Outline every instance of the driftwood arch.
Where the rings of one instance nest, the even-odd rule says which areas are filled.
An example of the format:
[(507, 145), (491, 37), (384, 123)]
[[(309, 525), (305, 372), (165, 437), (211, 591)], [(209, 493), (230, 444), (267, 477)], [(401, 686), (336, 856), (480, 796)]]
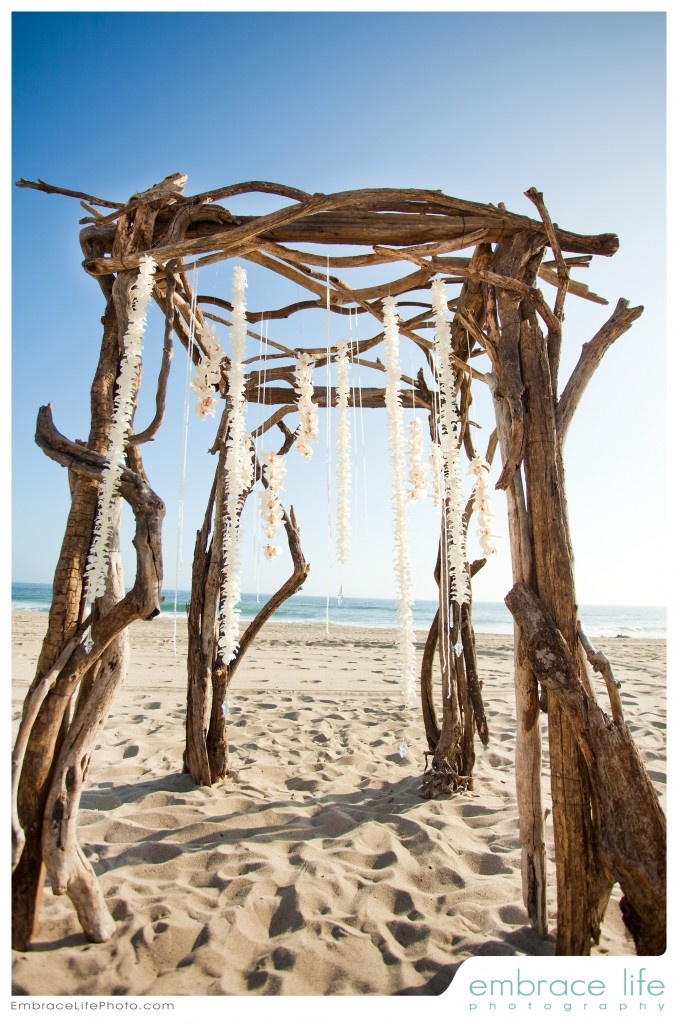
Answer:
[[(382, 297), (390, 294), (415, 312), (402, 319), (400, 331), (430, 362), (431, 303), (427, 290), (436, 274), (459, 289), (450, 302), (452, 341), (449, 357), (456, 375), (463, 444), (470, 458), (477, 454), (468, 410), (472, 377), (491, 389), (497, 424), (484, 456), (491, 460), (498, 447), (502, 466), (498, 484), (507, 494), (514, 585), (506, 600), (515, 620), (516, 766), (524, 897), (533, 926), (546, 935), (546, 884), (541, 793), (540, 711), (547, 713), (557, 871), (557, 953), (586, 956), (596, 939), (614, 881), (623, 888), (622, 911), (639, 953), (659, 954), (665, 948), (665, 819), (626, 725), (611, 668), (591, 647), (578, 622), (561, 447), (580, 397), (607, 349), (643, 312), (623, 300), (587, 345), (563, 388), (558, 381), (565, 296), (605, 302), (570, 277), (570, 269), (617, 251), (616, 235), (583, 236), (554, 226), (539, 191), (528, 190), (537, 218), (424, 190), (370, 189), (323, 195), (265, 182), (248, 182), (185, 198), (185, 176), (177, 173), (123, 204), (23, 179), (18, 185), (76, 197), (87, 212), (80, 235), (86, 272), (98, 280), (106, 302), (101, 352), (91, 391), (92, 421), (87, 443), (70, 441), (58, 432), (49, 406), (39, 411), (35, 441), (70, 473), (72, 503), (55, 577), (48, 629), (25, 705), (13, 759), (13, 945), (25, 950), (36, 928), (45, 868), (55, 893), (69, 894), (88, 939), (101, 942), (112, 934), (113, 922), (76, 837), (77, 807), (96, 736), (127, 666), (126, 626), (159, 612), (162, 581), (161, 526), (164, 508), (144, 472), (140, 449), (161, 427), (174, 334), (197, 362), (205, 317), (228, 324), (231, 303), (220, 296), (194, 296), (186, 271), (232, 257), (249, 261), (305, 288), (311, 297), (265, 313), (272, 322), (313, 308), (377, 318), (379, 330), (358, 342), (354, 360), (383, 370), (368, 354), (381, 342)], [(152, 294), (166, 320), (153, 421), (129, 438), (118, 495), (134, 510), (137, 571), (133, 588), (124, 595), (119, 556), (112, 551), (105, 594), (86, 612), (83, 581), (114, 404), (116, 381), (140, 260), (150, 252), (157, 265)], [(210, 784), (228, 773), (223, 705), (227, 686), (258, 630), (277, 607), (302, 584), (308, 572), (293, 508), (284, 515), (294, 571), (244, 633), (236, 658), (224, 665), (215, 646), (226, 419), (223, 415), (212, 451), (218, 459), (215, 479), (195, 547), (189, 625), (189, 681), (185, 765), (197, 783)], [(422, 786), (424, 796), (471, 785), (475, 734), (487, 741), (470, 603), (455, 606), (449, 625), (458, 653), (443, 664), (443, 715), (438, 724), (431, 691), (432, 670), (445, 619), (438, 613), (431, 626), (421, 666), (422, 707), (431, 763)], [(247, 401), (276, 407), (257, 432), (280, 429), (282, 452), (295, 440), (284, 418), (295, 411), (293, 349), (267, 339), (277, 358), (249, 368)], [(408, 263), (407, 272), (376, 285), (351, 288), (340, 278), (341, 269), (383, 266)], [(249, 193), (268, 193), (287, 202), (265, 216), (239, 216), (221, 203)], [(434, 394), (423, 371), (403, 380), (406, 402), (428, 411), (435, 435)], [(611, 713), (599, 708), (587, 671), (587, 660), (605, 678)], [(362, 407), (383, 406), (384, 389), (362, 388)], [(313, 396), (319, 407), (336, 403), (336, 391), (322, 388)], [(557, 288), (551, 307), (536, 284), (540, 278)], [(439, 557), (440, 608), (450, 605)], [(360, 247), (356, 255), (332, 255), (336, 246)], [(487, 355), (491, 370), (479, 371), (473, 360)], [(328, 353), (320, 348), (310, 352), (321, 366)], [(219, 390), (229, 408), (225, 372)], [(302, 246), (330, 248), (317, 255)]]

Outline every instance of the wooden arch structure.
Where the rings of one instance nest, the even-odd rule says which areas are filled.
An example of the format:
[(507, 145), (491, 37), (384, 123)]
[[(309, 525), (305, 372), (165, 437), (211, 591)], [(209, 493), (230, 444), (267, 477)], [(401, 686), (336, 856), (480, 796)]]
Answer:
[[(451, 302), (451, 348), (463, 444), (469, 458), (476, 455), (469, 411), (471, 379), (490, 387), (497, 425), (484, 456), (491, 459), (498, 444), (502, 467), (497, 486), (507, 494), (514, 585), (506, 600), (515, 620), (516, 776), (525, 905), (536, 929), (546, 935), (546, 883), (541, 786), (540, 712), (547, 713), (556, 859), (558, 954), (589, 955), (615, 881), (623, 888), (622, 911), (639, 953), (660, 954), (665, 946), (665, 819), (627, 727), (610, 667), (589, 645), (578, 619), (562, 460), (563, 442), (580, 397), (608, 347), (643, 313), (623, 300), (587, 345), (564, 387), (558, 380), (566, 295), (604, 302), (570, 277), (570, 269), (617, 251), (616, 235), (582, 236), (553, 225), (539, 191), (525, 193), (536, 207), (536, 219), (422, 189), (370, 189), (322, 195), (265, 182), (248, 182), (185, 198), (185, 175), (176, 174), (122, 204), (37, 182), (18, 185), (77, 197), (87, 213), (81, 235), (85, 271), (97, 279), (106, 300), (101, 351), (91, 390), (91, 430), (84, 444), (60, 435), (48, 406), (39, 411), (36, 441), (49, 457), (69, 469), (71, 508), (56, 571), (48, 629), (26, 701), (13, 760), (13, 946), (25, 950), (36, 928), (45, 869), (55, 892), (69, 894), (88, 939), (101, 942), (112, 934), (113, 922), (75, 833), (79, 799), (97, 734), (127, 667), (126, 626), (159, 613), (162, 581), (161, 525), (165, 507), (144, 472), (141, 449), (161, 428), (174, 334), (198, 363), (205, 318), (229, 324), (230, 302), (219, 296), (194, 295), (186, 271), (237, 256), (306, 289), (310, 298), (265, 313), (270, 321), (318, 308), (379, 322), (354, 348), (353, 360), (376, 370), (384, 367), (369, 354), (382, 340), (382, 298), (395, 295), (403, 312), (399, 334), (413, 343), (430, 372), (431, 281), (437, 274), (459, 290)], [(295, 570), (245, 632), (235, 658), (225, 665), (216, 644), (221, 564), (219, 558), (227, 420), (224, 412), (212, 451), (217, 457), (215, 480), (195, 549), (189, 631), (186, 767), (199, 784), (210, 784), (227, 773), (223, 696), (253, 637), (277, 606), (301, 586), (308, 570), (293, 509), (283, 517)], [(83, 582), (114, 407), (116, 384), (140, 261), (149, 252), (157, 265), (152, 296), (165, 314), (165, 331), (154, 418), (128, 439), (118, 498), (130, 504), (135, 518), (136, 578), (128, 594), (122, 586), (120, 558), (112, 551), (105, 594), (87, 610)], [(432, 669), (445, 618), (438, 613), (431, 627), (421, 667), (422, 706), (431, 762), (424, 779), (424, 796), (470, 785), (475, 734), (488, 739), (476, 664), (471, 605), (455, 603), (449, 626), (457, 653), (443, 665), (443, 715), (439, 725), (431, 692)], [(247, 368), (246, 399), (275, 408), (256, 433), (280, 428), (284, 452), (295, 440), (285, 418), (296, 411), (293, 349), (266, 339), (274, 356)], [(221, 204), (249, 193), (266, 193), (284, 200), (282, 208), (263, 216), (239, 216)], [(402, 380), (405, 401), (427, 411), (435, 437), (435, 392), (422, 372)], [(384, 267), (383, 283), (349, 288), (340, 272)], [(586, 660), (606, 679), (611, 711), (599, 708)], [(384, 406), (384, 388), (362, 388), (359, 399), (364, 408)], [(313, 395), (319, 407), (336, 404), (335, 388)], [(549, 306), (537, 284), (540, 278), (556, 288), (555, 302)], [(440, 608), (451, 604), (439, 560)], [(228, 410), (227, 356), (218, 388)], [(322, 366), (329, 353), (320, 348), (308, 352)], [(333, 256), (338, 246), (361, 250)]]

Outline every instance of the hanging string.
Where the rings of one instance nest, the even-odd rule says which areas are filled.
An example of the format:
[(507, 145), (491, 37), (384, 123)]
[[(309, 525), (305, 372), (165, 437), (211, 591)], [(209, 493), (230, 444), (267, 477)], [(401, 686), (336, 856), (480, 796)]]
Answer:
[[(354, 522), (358, 521), (359, 495), (358, 448), (357, 427), (356, 377), (354, 371), (351, 375), (352, 434), (353, 459), (354, 473)], [(353, 363), (358, 359), (358, 348), (357, 331), (354, 339), (353, 309), (349, 309), (349, 359)]]
[(326, 619), (325, 624), (326, 634), (329, 635), (329, 619), (332, 551), (332, 497), (331, 490), (332, 476), (331, 453), (331, 323), (329, 257), (328, 255), (326, 265), (326, 436), (326, 479), (327, 501), (327, 541), (328, 545), (327, 574)]
[[(366, 537), (368, 533), (368, 511), (369, 507), (367, 481), (366, 456), (366, 444), (362, 395), (361, 363), (360, 363), (358, 354), (358, 387), (362, 453), (363, 486), (365, 533)], [(356, 348), (359, 354), (359, 342), (356, 336)], [(358, 308), (356, 305), (356, 331), (357, 329)]]
[(187, 465), (188, 436), (190, 415), (189, 403), (191, 371), (193, 364), (193, 354), (195, 335), (197, 304), (198, 280), (198, 268), (193, 273), (187, 356), (184, 393), (182, 453), (179, 488), (174, 598), (173, 615), (173, 652), (177, 656), (178, 602), (179, 578), (182, 565), (184, 520), (185, 492)]
[[(262, 486), (261, 479), (257, 482), (255, 473), (255, 479), (252, 497), (253, 515), (253, 533), (255, 568), (256, 584), (256, 604), (261, 605), (260, 595), (261, 551), (262, 546), (261, 537), (262, 528), (260, 517), (257, 513), (257, 499), (256, 489), (258, 485), (260, 492)], [(268, 321), (264, 321), (263, 313), (259, 327), (259, 362), (261, 366), (262, 384), (262, 409), (266, 411), (266, 382), (268, 347), (267, 343)], [(263, 449), (263, 435), (258, 435), (255, 439), (255, 456), (256, 464), (261, 465), (261, 453)], [(264, 343), (264, 330), (266, 334), (266, 343)]]

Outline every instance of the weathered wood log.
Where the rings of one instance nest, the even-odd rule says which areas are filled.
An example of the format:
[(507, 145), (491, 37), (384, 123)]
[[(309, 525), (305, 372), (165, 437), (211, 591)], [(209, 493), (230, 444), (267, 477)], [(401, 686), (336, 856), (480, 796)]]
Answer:
[(620, 298), (612, 315), (590, 342), (584, 344), (580, 357), (562, 393), (556, 409), (556, 418), (558, 434), (562, 444), (565, 438), (574, 413), (586, 387), (609, 347), (630, 328), (643, 312), (644, 306), (630, 307), (626, 299)]
[[(488, 243), (505, 241), (518, 231), (544, 230), (540, 222), (504, 211), (493, 211), (479, 203), (470, 214), (457, 214), (452, 210), (442, 216), (410, 213), (398, 214), (342, 211), (353, 205), (357, 208), (365, 201), (355, 193), (337, 193), (333, 195), (311, 197), (271, 214), (258, 217), (238, 217), (239, 224), (225, 228), (211, 221), (194, 223), (184, 240), (155, 247), (157, 258), (161, 262), (219, 249), (223, 259), (241, 253), (246, 245), (260, 241), (349, 245), (368, 245), (381, 244), (401, 246), (432, 242), (482, 230)], [(562, 249), (570, 252), (611, 255), (618, 249), (618, 239), (613, 235), (583, 236), (557, 229)], [(112, 256), (85, 261), (84, 270), (94, 275), (116, 272), (138, 265), (138, 257), (132, 256), (125, 262)]]
[(571, 726), (589, 774), (591, 796), (594, 808), (593, 823), (604, 866), (611, 877), (618, 881), (623, 892), (622, 910), (626, 924), (633, 936), (638, 955), (661, 955), (666, 949), (666, 822), (656, 793), (626, 723), (609, 718), (592, 699), (582, 681), (580, 670), (563, 636), (539, 599), (527, 584), (517, 582), (506, 597), (506, 603), (519, 627), (533, 671), (560, 707)]
[[(57, 879), (57, 891), (67, 891), (74, 901), (80, 919), (90, 938), (98, 940), (110, 933), (110, 925), (93, 876), (77, 847), (74, 837), (77, 802), (91, 751), (107, 705), (110, 701), (121, 678), (118, 670), (120, 651), (113, 650), (100, 685), (93, 692), (94, 702), (80, 706), (64, 742), (62, 760), (49, 762), (49, 785), (45, 789), (42, 807), (47, 829), (36, 830), (33, 821), (24, 817), (24, 806), (19, 800), (19, 816), (27, 838), (41, 836), (38, 878), (42, 878), (41, 864), (49, 860)], [(137, 574), (133, 588), (101, 616), (92, 635), (93, 645), (89, 651), (81, 644), (71, 654), (46, 697), (30, 736), (45, 745), (45, 730), (38, 729), (43, 712), (47, 722), (60, 722), (80, 681), (106, 654), (131, 622), (139, 618), (150, 618), (159, 612), (161, 599), (162, 561), (160, 537), (164, 506), (152, 491), (141, 473), (125, 468), (121, 476), (120, 493), (132, 506), (136, 522), (134, 544), (137, 554)], [(93, 481), (100, 479), (105, 462), (104, 456), (63, 437), (53, 425), (50, 407), (43, 407), (39, 412), (36, 441), (48, 456), (75, 473)], [(13, 934), (13, 946), (19, 949), (26, 948), (37, 921), (38, 899), (34, 898), (28, 913), (15, 903), (17, 931)], [(26, 892), (26, 875), (19, 874), (20, 883), (14, 890), (15, 901)], [(15, 874), (20, 872), (28, 845), (28, 840)], [(25, 785), (26, 765), (25, 761), (20, 784)], [(66, 836), (62, 830), (64, 821), (68, 823)]]
[[(206, 744), (207, 721), (209, 712), (211, 673), (214, 656), (216, 611), (219, 595), (207, 586), (208, 576), (212, 575), (217, 559), (212, 557), (213, 552), (220, 552), (221, 545), (211, 542), (211, 524), (213, 517), (215, 499), (222, 476), (218, 467), (201, 529), (197, 532), (193, 558), (191, 592), (188, 614), (186, 741), (183, 760), (185, 769), (197, 785), (210, 786), (211, 776)], [(215, 526), (221, 537), (221, 515), (216, 515)], [(223, 471), (223, 456), (219, 462)]]
[[(59, 747), (61, 729), (69, 704), (56, 696), (53, 687), (39, 709), (27, 742), (17, 794), (18, 812), (25, 835), (25, 845), (12, 878), (12, 939), (14, 948), (25, 951), (37, 926), (44, 880), (42, 853), (42, 835), (44, 808), (51, 780), (54, 759)], [(72, 472), (69, 476), (71, 504), (53, 582), (53, 597), (48, 616), (48, 627), (42, 644), (35, 675), (24, 704), (25, 715), (35, 689), (57, 661), (65, 645), (76, 633), (84, 618), (83, 597), (83, 582), (97, 504), (97, 479)], [(103, 335), (99, 358), (92, 385), (90, 398), (91, 420), (88, 447), (101, 454), (106, 451), (118, 360), (120, 327), (114, 302), (109, 298), (103, 319)]]
[[(197, 534), (194, 558), (189, 624), (187, 723), (184, 765), (198, 785), (210, 785), (224, 778), (228, 772), (227, 724), (224, 706), (229, 685), (248, 649), (265, 623), (282, 604), (302, 587), (311, 569), (302, 553), (299, 531), (292, 507), (289, 514), (283, 511), (283, 522), (293, 563), (293, 572), (248, 625), (241, 636), (238, 650), (230, 663), (225, 664), (216, 647), (217, 611), (221, 583), (225, 444), (220, 442), (218, 465), (202, 528)], [(287, 451), (294, 439), (283, 423), (277, 423), (286, 436), (281, 452)], [(254, 472), (266, 483), (258, 464)], [(246, 493), (242, 498), (241, 511), (247, 497)]]
[[(522, 894), (525, 907), (534, 927), (542, 938), (548, 934), (546, 856), (544, 836), (544, 814), (541, 779), (542, 747), (538, 685), (525, 654), (517, 628), (515, 628), (513, 653), (516, 714), (515, 784), (519, 818), (519, 834), (521, 849)], [(521, 472), (517, 469), (507, 483), (506, 490), (509, 536), (513, 579), (517, 582), (531, 582), (533, 573), (532, 547)], [(496, 378), (493, 373), (491, 384), (500, 449), (504, 465), (509, 460), (511, 449), (510, 404), (497, 392)]]
[[(527, 392), (525, 472), (528, 511), (532, 541), (535, 589), (561, 630), (575, 658), (579, 649), (572, 553), (565, 498), (562, 459), (556, 432), (555, 407), (550, 381), (547, 348), (535, 319), (522, 320), (520, 342), (521, 367)], [(591, 944), (598, 941), (600, 925), (611, 889), (610, 879), (602, 863), (591, 816), (591, 796), (588, 779), (572, 726), (556, 703), (548, 712), (551, 782), (558, 896), (558, 926), (556, 951), (560, 955), (589, 955)]]
[[(105, 942), (115, 932), (115, 923), (107, 907), (92, 867), (80, 848), (76, 831), (79, 803), (97, 736), (118, 690), (126, 675), (129, 659), (129, 643), (126, 627), (111, 641), (91, 672), (85, 699), (79, 700), (77, 710), (60, 750), (45, 808), (45, 826), (42, 839), (43, 858), (54, 895), (67, 894), (75, 907), (78, 918), (88, 941)], [(118, 524), (116, 522), (111, 540), (111, 552), (105, 593), (96, 601), (91, 630), (93, 643), (97, 640), (98, 624), (103, 616), (123, 599), (125, 594), (118, 540)]]

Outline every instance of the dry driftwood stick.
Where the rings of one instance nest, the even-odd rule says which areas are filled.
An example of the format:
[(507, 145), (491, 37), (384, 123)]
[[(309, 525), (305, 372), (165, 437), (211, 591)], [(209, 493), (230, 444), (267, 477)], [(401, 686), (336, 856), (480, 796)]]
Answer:
[[(85, 934), (90, 941), (104, 942), (115, 932), (115, 923), (107, 907), (92, 867), (80, 848), (76, 829), (80, 798), (97, 735), (127, 671), (129, 660), (129, 642), (125, 628), (113, 638), (89, 675), (86, 698), (79, 700), (76, 712), (58, 755), (45, 809), (42, 842), (43, 860), (55, 895), (68, 894)], [(99, 621), (125, 597), (118, 540), (119, 502), (111, 549), (106, 591), (95, 603), (92, 628), (92, 642), (97, 643)]]
[(310, 570), (310, 564), (306, 562), (301, 546), (300, 534), (293, 508), (291, 505), (289, 515), (283, 509), (283, 523), (286, 533), (290, 552), (293, 562), (293, 571), (291, 575), (279, 589), (260, 610), (243, 633), (238, 650), (230, 668), (230, 674), (231, 678), (242, 661), (247, 649), (270, 616), (290, 597), (302, 587)]
[(622, 912), (627, 926), (632, 933), (639, 955), (661, 955), (666, 947), (666, 822), (656, 794), (627, 726), (622, 722), (612, 722), (586, 692), (571, 653), (562, 635), (531, 588), (523, 583), (516, 583), (506, 598), (506, 603), (520, 629), (534, 673), (557, 700), (571, 724), (590, 774), (595, 827), (606, 869), (623, 889)]
[(16, 187), (32, 189), (50, 194), (58, 194), (83, 200), (96, 205), (118, 210), (122, 210), (124, 204), (114, 202), (98, 198), (89, 194), (81, 192), (50, 185), (39, 178), (35, 183), (22, 178), (16, 182)]
[(153, 419), (146, 429), (131, 436), (128, 441), (128, 446), (132, 445), (137, 446), (154, 438), (164, 419), (167, 386), (173, 355), (174, 305), (174, 294), (176, 283), (174, 275), (176, 263), (167, 265), (166, 272), (167, 287), (165, 301), (165, 325), (161, 363), (156, 391), (156, 409)]
[[(515, 785), (519, 817), (519, 835), (521, 847), (521, 869), (523, 901), (533, 926), (542, 938), (548, 934), (546, 866), (546, 854), (544, 836), (544, 814), (541, 779), (542, 761), (542, 748), (538, 684), (527, 660), (517, 627), (514, 631), (514, 680), (516, 707)], [(517, 468), (506, 487), (510, 546), (513, 577), (516, 581), (531, 582), (533, 570), (533, 555), (521, 472)], [(491, 383), (500, 449), (505, 464), (509, 456), (511, 441), (511, 429), (509, 407), (496, 392), (496, 382)]]
[(206, 746), (209, 759), (211, 781), (215, 782), (225, 777), (228, 771), (228, 759), (225, 710), (224, 703), (228, 688), (249, 647), (270, 617), (287, 599), (300, 590), (308, 575), (310, 568), (304, 557), (293, 507), (290, 507), (290, 513), (283, 512), (283, 521), (293, 562), (293, 571), (286, 581), (261, 609), (242, 634), (238, 649), (233, 660), (227, 665), (218, 657), (212, 670), (212, 685), (213, 689), (210, 721), (206, 739)]
[(74, 635), (65, 644), (56, 660), (49, 670), (39, 681), (31, 693), (25, 707), (16, 739), (12, 757), (12, 803), (11, 807), (12, 827), (12, 871), (19, 862), (25, 843), (25, 835), (19, 819), (17, 801), (19, 784), (24, 757), (30, 733), (39, 711), (46, 697), (55, 684), (60, 673), (67, 663), (71, 655), (80, 644), (90, 625), (89, 617)]
[[(609, 300), (595, 293), (584, 283), (570, 278), (568, 289), (568, 294), (574, 295), (585, 299), (596, 304), (605, 305), (609, 305)], [(559, 284), (558, 274), (545, 263), (539, 268), (538, 277), (557, 288)], [(570, 260), (565, 261), (569, 266)]]
[(422, 713), (429, 753), (434, 754), (440, 736), (440, 727), (438, 722), (433, 699), (432, 679), (433, 667), (438, 640), (440, 625), (440, 609), (438, 608), (435, 614), (427, 635), (423, 652), (420, 678), (421, 682), (420, 692), (421, 696)]
[[(561, 452), (556, 433), (554, 399), (551, 388), (547, 348), (535, 314), (521, 306), (520, 343), (520, 363), (529, 400), (526, 404), (526, 445), (524, 463), (526, 502), (532, 541), (534, 586), (576, 657), (579, 651), (576, 626), (577, 608), (571, 539), (569, 532)], [(558, 903), (556, 955), (590, 955), (591, 944), (597, 942), (612, 883), (603, 863), (591, 814), (590, 782), (573, 727), (556, 701), (548, 701), (548, 727)], [(537, 273), (533, 263), (530, 271)]]
[(558, 378), (562, 341), (562, 322), (564, 318), (564, 305), (570, 282), (569, 268), (565, 262), (557, 235), (552, 221), (544, 202), (542, 193), (533, 187), (524, 192), (526, 196), (534, 203), (538, 210), (544, 226), (549, 243), (552, 249), (557, 269), (557, 293), (553, 309), (554, 319), (548, 326), (547, 344), (550, 370), (551, 386), (553, 395), (557, 400), (558, 390)]
[(581, 622), (577, 622), (579, 640), (593, 669), (602, 675), (606, 686), (610, 703), (613, 721), (617, 726), (624, 721), (624, 717), (620, 694), (620, 685), (615, 679), (612, 669), (608, 660), (602, 652), (595, 650), (584, 632)]
[(187, 197), (185, 202), (198, 203), (216, 202), (222, 199), (250, 193), (273, 194), (301, 202), (305, 201), (311, 198), (310, 194), (295, 187), (272, 182), (252, 180), (254, 181), (243, 182)]
[[(184, 767), (197, 785), (211, 785), (211, 775), (206, 743), (209, 697), (216, 638), (216, 619), (219, 596), (223, 522), (225, 443), (219, 446), (219, 457), (201, 528), (196, 534), (192, 567), (191, 592), (188, 615), (187, 694), (186, 717), (186, 744), (183, 757)], [(225, 409), (222, 421), (224, 425), (227, 417)]]
[(590, 342), (584, 344), (578, 361), (562, 393), (556, 409), (556, 418), (558, 435), (562, 444), (565, 438), (573, 416), (586, 387), (609, 347), (630, 328), (635, 321), (643, 314), (644, 306), (630, 307), (626, 299), (620, 298), (612, 315)]
[(558, 291), (553, 310), (555, 317), (562, 322), (564, 315), (564, 304), (570, 283), (569, 268), (563, 256), (556, 230), (544, 202), (543, 193), (532, 187), (524, 193), (537, 207), (545, 229), (549, 244), (552, 249), (557, 270), (558, 286)]

